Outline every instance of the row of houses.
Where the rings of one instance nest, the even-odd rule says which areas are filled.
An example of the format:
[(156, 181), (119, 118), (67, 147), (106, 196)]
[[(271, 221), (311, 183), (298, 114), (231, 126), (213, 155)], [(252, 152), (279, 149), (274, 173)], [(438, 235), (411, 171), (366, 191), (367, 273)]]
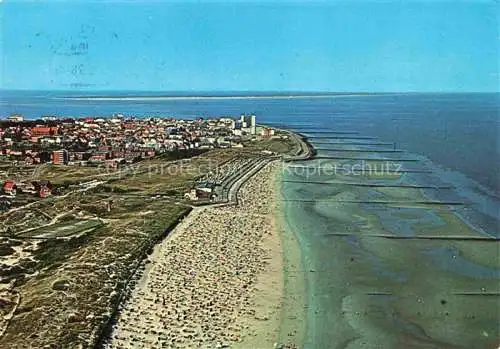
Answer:
[(113, 163), (130, 162), (153, 157), (157, 154), (177, 150), (221, 148), (242, 147), (242, 129), (248, 129), (255, 136), (256, 118), (246, 116), (237, 121), (230, 118), (186, 120), (178, 120), (169, 118), (127, 119), (120, 115), (110, 118), (94, 118), (90, 117), (75, 119), (68, 118), (59, 120), (52, 118), (33, 122), (9, 120), (7, 124), (0, 122), (0, 154), (27, 164), (34, 164), (50, 162), (55, 164), (84, 165), (99, 162), (108, 162)]
[(5, 196), (11, 197), (15, 197), (19, 193), (25, 193), (29, 194), (34, 195), (41, 198), (45, 198), (52, 195), (52, 191), (53, 187), (50, 181), (44, 180), (33, 181), (16, 183), (15, 181), (11, 180), (7, 180), (3, 182), (1, 190), (1, 194)]

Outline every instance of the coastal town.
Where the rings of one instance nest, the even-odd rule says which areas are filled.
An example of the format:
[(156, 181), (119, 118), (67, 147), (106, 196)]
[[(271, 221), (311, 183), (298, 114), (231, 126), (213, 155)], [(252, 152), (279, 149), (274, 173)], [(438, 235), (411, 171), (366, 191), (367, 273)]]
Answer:
[[(276, 193), (267, 189), (279, 168), (276, 164), (282, 159), (304, 156), (305, 144), (290, 132), (257, 124), (256, 115), (244, 114), (236, 117), (195, 118), (188, 120), (170, 118), (132, 118), (123, 116), (70, 118), (46, 117), (35, 120), (24, 120), (16, 114), (0, 122), (0, 177), (2, 181), (0, 200), (0, 346), (19, 347), (91, 347), (100, 344), (119, 345), (123, 331), (112, 325), (122, 316), (127, 316), (134, 283), (143, 272), (156, 245), (168, 241), (180, 222), (192, 222), (199, 243), (206, 245), (212, 237), (228, 238), (253, 225), (261, 206), (266, 205)], [(252, 272), (226, 290), (246, 302), (236, 306), (242, 314), (252, 312), (247, 308), (254, 302), (255, 278), (267, 269), (267, 263), (262, 260), (272, 256), (262, 248), (265, 234), (249, 240), (243, 234), (238, 238), (234, 258), (227, 259), (227, 265), (244, 262)], [(215, 337), (203, 338), (205, 345), (234, 345), (256, 334), (250, 322), (226, 333), (215, 329)], [(206, 287), (217, 277), (217, 264), (210, 266), (208, 249), (199, 261), (192, 259), (193, 268), (211, 268), (206, 276)], [(208, 230), (201, 234), (206, 221), (222, 213), (231, 221), (240, 216), (245, 221), (224, 228), (217, 219), (213, 221), (213, 234)], [(175, 346), (193, 343), (185, 338), (186, 332), (170, 343)], [(266, 214), (257, 221), (269, 230), (273, 220)], [(221, 326), (226, 313), (222, 312), (213, 319), (213, 326)], [(223, 308), (224, 298), (213, 298), (214, 309)], [(172, 330), (199, 325), (180, 321)], [(188, 256), (192, 249), (177, 251)], [(267, 338), (268, 343), (276, 337), (271, 333)], [(211, 249), (224, 245), (213, 243)], [(135, 340), (126, 333), (125, 340)], [(199, 288), (200, 295), (209, 289)], [(275, 244), (279, 236), (273, 233)], [(258, 195), (263, 201), (255, 200)]]
[[(127, 118), (119, 114), (108, 118), (91, 117), (81, 118), (67, 118), (43, 117), (39, 120), (24, 121), (23, 117), (15, 114), (0, 122), (0, 154), (12, 161), (28, 165), (47, 163), (81, 166), (90, 166), (102, 163), (115, 167), (119, 165), (153, 157), (166, 152), (179, 150), (242, 147), (241, 141), (246, 137), (257, 135), (256, 116), (243, 114), (237, 119), (226, 117), (205, 119), (201, 118), (192, 120), (178, 120), (171, 118)], [(275, 135), (272, 129), (259, 127), (259, 135), (268, 137)]]
[(100, 117), (71, 118), (43, 117), (37, 120), (25, 120), (21, 115), (11, 115), (5, 120), (0, 120), (0, 178), (3, 178), (1, 193), (3, 197), (1, 208), (10, 205), (8, 199), (22, 193), (44, 198), (52, 194), (54, 189), (52, 183), (46, 179), (32, 180), (23, 176), (15, 179), (27, 169), (46, 164), (61, 166), (106, 168), (108, 170), (117, 170), (121, 167), (157, 157), (174, 154), (180, 158), (212, 149), (233, 149), (244, 148), (244, 143), (259, 138), (273, 139), (279, 137), (272, 128), (256, 126), (256, 115), (244, 114), (237, 118), (224, 117), (204, 119), (200, 118), (188, 120), (169, 118), (126, 118), (121, 113), (106, 118)]

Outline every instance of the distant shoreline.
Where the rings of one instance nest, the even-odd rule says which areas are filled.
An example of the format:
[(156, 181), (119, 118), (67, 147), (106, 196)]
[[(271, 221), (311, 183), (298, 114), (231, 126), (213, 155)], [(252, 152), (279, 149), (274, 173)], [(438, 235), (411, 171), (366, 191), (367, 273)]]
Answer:
[(289, 95), (243, 95), (239, 96), (235, 95), (231, 96), (76, 96), (54, 97), (51, 99), (64, 100), (84, 100), (107, 101), (120, 101), (124, 100), (135, 101), (162, 100), (238, 100), (261, 99), (293, 99), (316, 98), (327, 98), (350, 97), (372, 96), (379, 95), (374, 93), (358, 93), (354, 94), (311, 94)]

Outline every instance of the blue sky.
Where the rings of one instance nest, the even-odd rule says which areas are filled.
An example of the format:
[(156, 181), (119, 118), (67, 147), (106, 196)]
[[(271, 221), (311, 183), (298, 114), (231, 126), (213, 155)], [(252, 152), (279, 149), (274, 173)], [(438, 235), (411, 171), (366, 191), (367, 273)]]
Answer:
[(156, 90), (173, 91), (247, 90), (256, 91), (368, 91), (372, 92), (443, 91), (498, 91), (499, 63), (498, 4), (494, 1), (394, 1), (268, 2), (190, 2), (186, 3), (159, 1), (26, 1), (4, 0), (2, 4), (1, 45), (2, 52), (1, 87), (16, 89)]

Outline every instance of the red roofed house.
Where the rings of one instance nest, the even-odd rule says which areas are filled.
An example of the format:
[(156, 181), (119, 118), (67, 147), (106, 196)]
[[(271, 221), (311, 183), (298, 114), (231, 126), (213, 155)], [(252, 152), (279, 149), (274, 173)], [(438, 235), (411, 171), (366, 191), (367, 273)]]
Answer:
[(40, 198), (45, 198), (51, 195), (52, 193), (52, 185), (50, 181), (45, 180), (42, 180), (38, 181), (33, 181), (32, 183), (34, 187), (36, 192)]
[(2, 191), (5, 195), (16, 196), (17, 190), (17, 186), (14, 181), (8, 180), (6, 181), (5, 181), (2, 187)]
[(129, 129), (135, 129), (136, 127), (135, 123), (130, 122), (126, 122), (122, 124), (122, 128)]
[(144, 149), (146, 150), (142, 152), (142, 157), (145, 158), (151, 158), (155, 156), (155, 152), (156, 153), (154, 148), (146, 148), (148, 149)]
[(108, 155), (108, 153), (106, 152), (96, 152), (94, 153), (93, 153), (89, 160), (92, 161), (105, 161), (107, 159)]
[(32, 136), (44, 136), (57, 135), (58, 133), (58, 127), (46, 127), (36, 126), (38, 127), (34, 127), (30, 130), (32, 131)]

